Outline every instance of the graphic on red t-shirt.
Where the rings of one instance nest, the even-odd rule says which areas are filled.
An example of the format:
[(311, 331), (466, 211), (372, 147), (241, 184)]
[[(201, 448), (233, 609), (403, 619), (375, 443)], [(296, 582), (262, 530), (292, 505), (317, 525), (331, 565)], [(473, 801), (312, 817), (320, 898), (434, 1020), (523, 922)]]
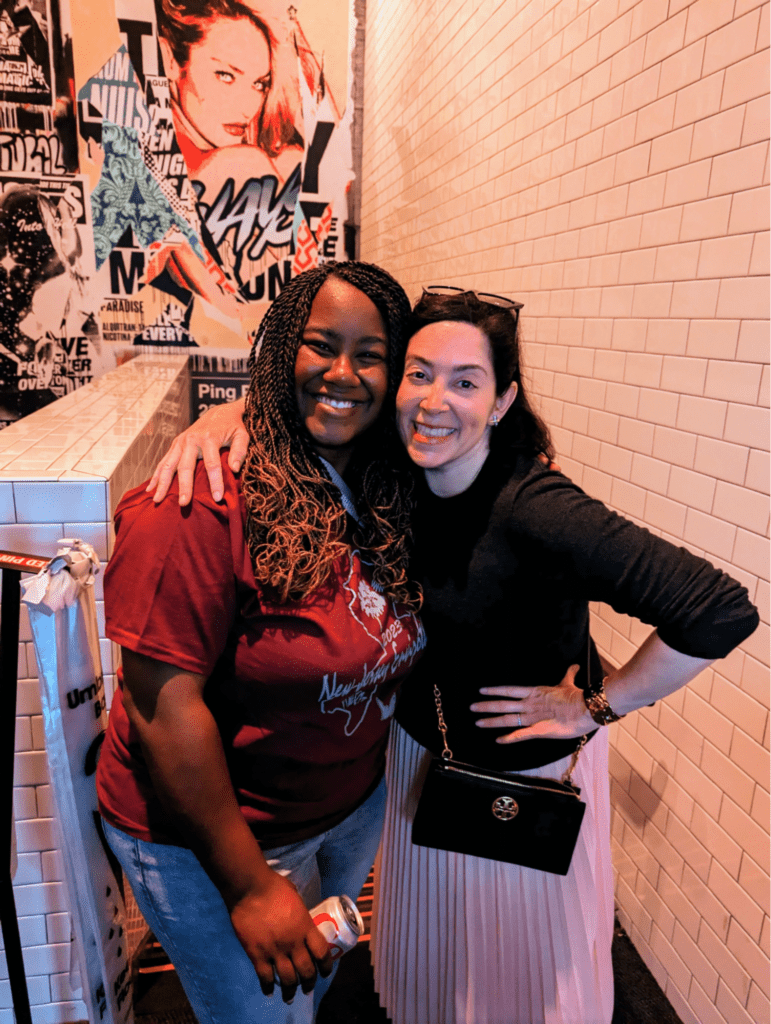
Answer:
[[(366, 635), (379, 646), (380, 652), (372, 664), (363, 663), (360, 670), (343, 683), (336, 672), (324, 674), (319, 701), (322, 714), (340, 713), (348, 717), (343, 731), (347, 737), (355, 733), (365, 719), (374, 698), (381, 722), (393, 716), (397, 695), (392, 691), (378, 694), (378, 688), (401, 667), (410, 665), (425, 642), (421, 629), (416, 636), (413, 626), (414, 616), (400, 616), (387, 600), (364, 579), (357, 576), (355, 570), (360, 552), (353, 552), (349, 564), (349, 576), (341, 582), (347, 598), (349, 615), (359, 624)], [(401, 617), (410, 619), (407, 630), (402, 626)]]

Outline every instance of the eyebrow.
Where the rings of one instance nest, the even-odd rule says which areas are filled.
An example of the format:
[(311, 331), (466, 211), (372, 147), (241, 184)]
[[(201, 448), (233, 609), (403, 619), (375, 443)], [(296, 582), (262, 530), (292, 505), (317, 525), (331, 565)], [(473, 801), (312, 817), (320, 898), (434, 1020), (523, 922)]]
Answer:
[[(452, 370), (454, 372), (465, 372), (471, 370), (478, 370), (486, 374), (487, 372), (486, 368), (478, 364), (463, 364), (461, 365), (453, 365)], [(408, 358), (429, 367), (433, 368), (435, 364), (429, 360), (417, 355), (413, 355)]]
[[(339, 333), (329, 328), (317, 326), (307, 323), (302, 333), (309, 331), (325, 335), (332, 338), (339, 339), (343, 336)], [(370, 342), (379, 342), (387, 346), (388, 342), (387, 337), (380, 335), (365, 335), (359, 340)]]
[(210, 60), (221, 65), (223, 70), (230, 70), (241, 75), (246, 74), (243, 70), (234, 65), (230, 64), (223, 58), (213, 55)]

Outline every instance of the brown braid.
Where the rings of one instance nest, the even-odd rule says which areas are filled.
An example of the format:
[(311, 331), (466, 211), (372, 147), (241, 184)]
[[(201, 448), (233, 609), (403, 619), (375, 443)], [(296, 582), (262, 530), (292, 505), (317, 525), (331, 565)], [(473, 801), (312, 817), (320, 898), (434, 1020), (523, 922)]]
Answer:
[(404, 331), (411, 308), (402, 287), (383, 269), (363, 262), (329, 262), (297, 276), (284, 287), (264, 318), (251, 359), (251, 381), (244, 419), (251, 441), (240, 479), (247, 510), (247, 542), (256, 578), (279, 603), (302, 600), (318, 589), (328, 578), (334, 562), (348, 549), (343, 539), (347, 520), (338, 493), (316, 451), (299, 413), (295, 392), (295, 360), (312, 303), (323, 283), (331, 276), (344, 280), (366, 294), (381, 313), (388, 337), (388, 391), (381, 414), (355, 453), (346, 476), (362, 520), (353, 538), (373, 565), (373, 580), (390, 596), (416, 610), (420, 604), (419, 588), (407, 578), (407, 567), (412, 505), (412, 476), (395, 428), (395, 395), (403, 369), (405, 346)]

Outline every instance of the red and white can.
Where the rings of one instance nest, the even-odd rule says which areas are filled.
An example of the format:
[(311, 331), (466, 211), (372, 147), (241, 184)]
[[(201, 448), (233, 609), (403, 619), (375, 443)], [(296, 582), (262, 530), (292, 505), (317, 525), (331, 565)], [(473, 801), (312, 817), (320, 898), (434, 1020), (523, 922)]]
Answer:
[(330, 897), (309, 911), (312, 920), (328, 941), (333, 961), (338, 960), (343, 954), (356, 946), (360, 937), (364, 932), (364, 922), (354, 902), (345, 894), (338, 897)]

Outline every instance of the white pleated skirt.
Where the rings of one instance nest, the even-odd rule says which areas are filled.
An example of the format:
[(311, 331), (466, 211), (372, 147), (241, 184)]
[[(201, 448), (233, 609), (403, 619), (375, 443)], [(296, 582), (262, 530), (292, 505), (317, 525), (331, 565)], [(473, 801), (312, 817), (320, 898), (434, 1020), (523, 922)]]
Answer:
[[(610, 830), (607, 729), (600, 729), (583, 750), (573, 777), (587, 806), (568, 875), (560, 876), (529, 868), (412, 845), (412, 817), (431, 755), (394, 723), (387, 769), (389, 791), (383, 839), (376, 865), (371, 945), (376, 989), (393, 1024), (610, 1024), (613, 1010), (613, 981), (611, 953), (614, 914)], [(560, 778), (570, 762), (568, 758), (521, 774)]]

